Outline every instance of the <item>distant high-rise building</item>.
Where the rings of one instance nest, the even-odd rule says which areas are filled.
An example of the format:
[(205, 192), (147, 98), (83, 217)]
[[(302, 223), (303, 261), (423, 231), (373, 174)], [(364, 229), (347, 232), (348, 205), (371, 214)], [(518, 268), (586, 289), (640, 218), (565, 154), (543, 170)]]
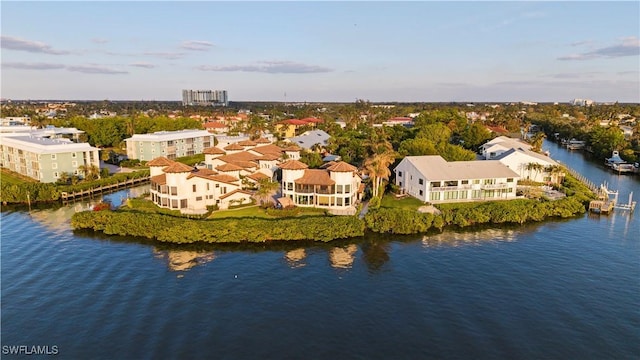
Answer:
[(228, 106), (228, 98), (226, 90), (182, 90), (182, 101), (184, 106), (191, 105), (216, 106)]

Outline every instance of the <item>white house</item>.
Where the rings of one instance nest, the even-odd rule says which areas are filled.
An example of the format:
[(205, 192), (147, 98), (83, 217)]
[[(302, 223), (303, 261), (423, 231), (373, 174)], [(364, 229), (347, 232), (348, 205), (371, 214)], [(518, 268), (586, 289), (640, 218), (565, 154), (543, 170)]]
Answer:
[(482, 157), (488, 160), (494, 159), (501, 154), (511, 149), (518, 149), (518, 148), (527, 150), (531, 149), (531, 145), (524, 142), (518, 139), (511, 138), (504, 136), (499, 136), (487, 142), (480, 147), (480, 151), (482, 155)]
[(325, 169), (308, 169), (308, 165), (296, 160), (290, 160), (280, 165), (282, 172), (282, 198), (288, 198), (292, 205), (304, 207), (314, 207), (342, 211), (346, 213), (355, 213), (355, 206), (362, 192), (361, 179), (357, 172), (357, 168), (345, 162), (328, 163)]
[(526, 150), (517, 148), (519, 149), (511, 149), (498, 155), (495, 159), (519, 174), (521, 179), (525, 179), (540, 182), (547, 182), (558, 183), (563, 174), (558, 171), (559, 164), (548, 156), (540, 154), (530, 150)]
[(300, 135), (286, 139), (288, 141), (299, 146), (304, 149), (309, 150), (316, 144), (324, 148), (328, 144), (328, 140), (332, 137), (329, 134), (322, 130), (313, 130), (307, 131)]
[(150, 192), (152, 201), (160, 207), (179, 210), (183, 213), (197, 214), (207, 212), (207, 206), (216, 205), (221, 209), (227, 209), (232, 203), (249, 203), (251, 199), (251, 193), (241, 189), (240, 179), (232, 176), (207, 169), (196, 169), (190, 166), (170, 160), (164, 157), (160, 157), (149, 161), (151, 180)]
[(148, 160), (163, 156), (171, 159), (203, 153), (204, 148), (205, 149), (214, 145), (214, 136), (206, 130), (192, 130), (167, 131), (163, 131), (147, 134), (134, 134), (131, 138), (125, 139), (127, 146), (127, 155), (129, 159)]
[(466, 161), (448, 162), (438, 155), (430, 155), (428, 156), (409, 156), (404, 158), (394, 170), (395, 174), (395, 184), (405, 192), (414, 197), (425, 202), (438, 203), (469, 201), (492, 200), (512, 199), (516, 197), (516, 188), (519, 175), (511, 169), (498, 161), (493, 160), (479, 161)]

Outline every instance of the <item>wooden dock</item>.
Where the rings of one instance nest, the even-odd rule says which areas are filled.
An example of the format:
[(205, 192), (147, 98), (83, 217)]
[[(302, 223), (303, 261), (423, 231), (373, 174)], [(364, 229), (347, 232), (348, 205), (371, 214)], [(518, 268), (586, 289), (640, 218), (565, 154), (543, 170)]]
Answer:
[(150, 180), (150, 176), (145, 176), (147, 177), (134, 178), (112, 184), (105, 185), (81, 191), (75, 192), (61, 192), (61, 199), (63, 202), (67, 202), (71, 200), (74, 200), (86, 197), (92, 197), (92, 196), (125, 188), (146, 183)]
[(633, 193), (629, 193), (629, 199), (627, 204), (618, 204), (618, 191), (610, 190), (607, 187), (606, 183), (601, 185), (596, 192), (598, 199), (594, 200), (589, 203), (589, 211), (592, 212), (602, 214), (610, 214), (614, 209), (625, 210), (632, 212), (634, 211), (636, 203), (633, 199)]

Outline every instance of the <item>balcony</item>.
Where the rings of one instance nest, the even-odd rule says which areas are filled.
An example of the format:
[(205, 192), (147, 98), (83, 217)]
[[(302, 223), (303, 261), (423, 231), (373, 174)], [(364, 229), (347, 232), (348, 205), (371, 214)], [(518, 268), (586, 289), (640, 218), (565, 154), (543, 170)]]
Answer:
[(482, 189), (487, 190), (501, 189), (505, 189), (509, 187), (509, 183), (500, 183), (498, 184), (486, 184), (482, 185)]
[(464, 190), (468, 190), (472, 188), (473, 187), (469, 184), (465, 184), (465, 185), (452, 186), (448, 186), (434, 187), (430, 188), (430, 191), (447, 191)]

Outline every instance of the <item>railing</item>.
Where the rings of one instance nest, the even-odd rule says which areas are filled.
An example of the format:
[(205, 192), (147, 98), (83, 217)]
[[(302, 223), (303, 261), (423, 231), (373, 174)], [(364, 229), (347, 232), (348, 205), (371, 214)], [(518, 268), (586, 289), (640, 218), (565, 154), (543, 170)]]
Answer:
[(449, 186), (433, 187), (429, 190), (432, 191), (441, 191), (460, 190), (467, 190), (472, 189), (472, 185), (468, 184), (464, 184), (466, 185)]
[(482, 185), (482, 189), (489, 189), (487, 190), (496, 189), (504, 189), (509, 187), (509, 184), (507, 183), (500, 183), (498, 184), (486, 184)]
[(582, 175), (573, 169), (564, 164), (561, 165), (572, 175), (578, 180), (586, 186), (593, 192), (596, 193), (599, 189), (599, 187)]
[(112, 191), (124, 187), (140, 184), (149, 181), (150, 176), (145, 177), (129, 179), (125, 181), (107, 185), (105, 185), (85, 190), (76, 192), (75, 191), (70, 193), (66, 192), (61, 192), (61, 200), (64, 201), (72, 200), (88, 196), (92, 196), (95, 194)]

